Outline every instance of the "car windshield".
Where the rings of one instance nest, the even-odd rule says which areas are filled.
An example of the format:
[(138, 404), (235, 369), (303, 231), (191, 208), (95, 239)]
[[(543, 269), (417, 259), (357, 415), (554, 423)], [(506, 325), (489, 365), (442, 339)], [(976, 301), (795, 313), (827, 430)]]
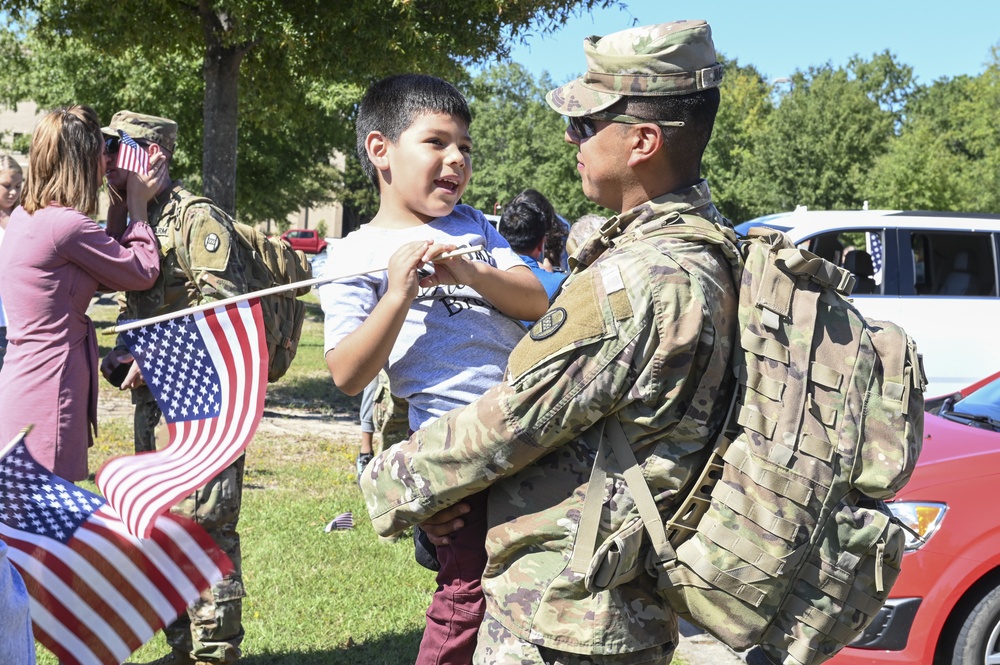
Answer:
[(958, 401), (942, 414), (954, 420), (964, 420), (972, 424), (983, 423), (991, 426), (996, 429), (1000, 429), (1000, 378), (986, 385)]
[(777, 213), (756, 218), (739, 224), (734, 227), (737, 232), (741, 235), (746, 235), (751, 228), (761, 226), (765, 226), (779, 231), (786, 232), (792, 228), (785, 224), (779, 224), (777, 221), (787, 216), (790, 213)]

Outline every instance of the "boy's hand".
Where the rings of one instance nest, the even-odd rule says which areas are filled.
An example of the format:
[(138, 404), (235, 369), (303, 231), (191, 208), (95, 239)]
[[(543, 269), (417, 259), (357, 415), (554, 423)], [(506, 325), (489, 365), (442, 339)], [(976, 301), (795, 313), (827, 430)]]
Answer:
[(427, 278), (422, 270), (423, 265), (431, 260), (437, 255), (454, 249), (454, 245), (447, 245), (433, 242), (428, 240), (408, 243), (399, 248), (390, 259), (388, 269), (389, 291), (405, 296), (407, 304), (416, 296), (419, 286), (430, 286), (424, 283)]
[(440, 255), (457, 249), (455, 245), (436, 244), (431, 246), (425, 254), (427, 261), (434, 261), (434, 273), (421, 279), (420, 286), (425, 287), (432, 287), (440, 285), (474, 285), (477, 273), (475, 262), (467, 260), (463, 255), (435, 261)]

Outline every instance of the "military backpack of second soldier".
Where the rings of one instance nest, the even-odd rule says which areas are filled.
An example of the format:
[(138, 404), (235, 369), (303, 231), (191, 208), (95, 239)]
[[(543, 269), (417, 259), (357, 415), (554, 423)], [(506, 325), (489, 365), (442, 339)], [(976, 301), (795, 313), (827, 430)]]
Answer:
[[(892, 323), (865, 319), (847, 298), (855, 280), (849, 272), (796, 246), (781, 232), (759, 229), (745, 240), (698, 217), (679, 217), (655, 233), (697, 233), (741, 263), (739, 295), (739, 343), (732, 363), (739, 383), (728, 426), (684, 501), (660, 512), (620, 424), (612, 417), (605, 419), (594, 474), (605, 475), (610, 459), (616, 460), (636, 502), (637, 515), (595, 549), (573, 553), (594, 593), (644, 574), (652, 575), (666, 605), (734, 649), (745, 650), (758, 644), (771, 661), (785, 665), (814, 665), (826, 661), (865, 629), (882, 607), (899, 572), (904, 546), (903, 528), (884, 505), (909, 479), (922, 445), (924, 377), (914, 343), (904, 331)], [(579, 531), (597, 534), (602, 498), (591, 501), (589, 493)], [(596, 539), (580, 535), (578, 548), (594, 547)]]
[[(243, 268), (250, 292), (311, 279), (311, 267), (303, 252), (294, 250), (284, 241), (278, 238), (271, 239), (251, 226), (235, 221), (219, 209), (233, 228), (230, 248), (237, 255), (232, 258)], [(297, 298), (308, 293), (310, 287), (285, 291), (260, 298), (265, 334), (269, 355), (268, 382), (276, 381), (285, 374), (296, 354), (305, 314), (305, 304)], [(183, 198), (174, 205), (180, 206), (175, 218), (180, 221), (171, 228), (172, 233), (185, 233), (183, 222), (189, 207), (199, 204), (215, 205), (210, 199), (191, 195)], [(199, 283), (188, 266), (181, 265), (194, 284)], [(175, 245), (184, 237), (174, 240)]]

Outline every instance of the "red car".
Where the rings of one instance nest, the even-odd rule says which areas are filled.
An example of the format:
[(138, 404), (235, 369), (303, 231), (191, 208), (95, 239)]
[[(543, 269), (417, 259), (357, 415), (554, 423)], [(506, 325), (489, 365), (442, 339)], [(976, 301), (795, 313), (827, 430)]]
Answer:
[(308, 229), (291, 229), (281, 234), (281, 238), (289, 243), (293, 250), (300, 250), (304, 252), (313, 254), (323, 252), (327, 246), (325, 239), (320, 236), (316, 230)]
[(896, 664), (1000, 665), (1000, 506), (991, 498), (1000, 487), (1000, 372), (953, 396), (928, 401), (923, 450), (911, 480), (890, 505), (895, 515), (921, 536), (909, 535), (901, 572), (888, 602), (863, 635), (829, 662), (833, 665)]

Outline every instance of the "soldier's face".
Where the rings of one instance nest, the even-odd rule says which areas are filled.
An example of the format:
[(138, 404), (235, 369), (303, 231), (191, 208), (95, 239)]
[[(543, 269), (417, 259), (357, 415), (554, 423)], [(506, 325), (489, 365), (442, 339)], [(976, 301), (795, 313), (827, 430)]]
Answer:
[(621, 126), (607, 121), (589, 120), (586, 124), (593, 128), (586, 132), (579, 132), (572, 126), (568, 127), (564, 137), (566, 141), (578, 147), (577, 168), (581, 175), (583, 191), (587, 198), (602, 206), (618, 212), (622, 211), (622, 189), (619, 175), (623, 171), (621, 153), (625, 145), (621, 135)]
[(384, 167), (377, 165), (382, 174), (381, 197), (383, 206), (388, 202), (401, 214), (408, 213), (424, 222), (450, 214), (462, 196), (471, 178), (472, 168), (471, 156), (472, 142), (467, 127), (461, 119), (442, 113), (428, 113), (417, 116), (395, 143), (386, 142)]

